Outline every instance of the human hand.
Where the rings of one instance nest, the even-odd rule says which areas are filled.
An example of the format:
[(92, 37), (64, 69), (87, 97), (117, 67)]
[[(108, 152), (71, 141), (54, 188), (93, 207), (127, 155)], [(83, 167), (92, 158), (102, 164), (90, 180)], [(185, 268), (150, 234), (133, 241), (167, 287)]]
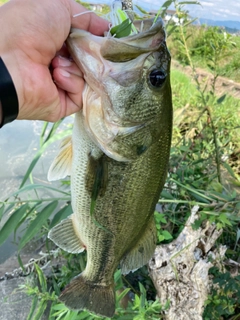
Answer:
[[(73, 15), (87, 10), (73, 0), (43, 0), (39, 1), (29, 0), (11, 0), (0, 7), (0, 25), (1, 29), (0, 40), (0, 54), (14, 82), (18, 97), (19, 103), (19, 110), (18, 119), (34, 119), (50, 121), (56, 121), (63, 117), (78, 111), (82, 105), (82, 91), (84, 87), (84, 80), (80, 71), (74, 62), (68, 59), (68, 53), (63, 44), (69, 34), (70, 26), (86, 30), (96, 35), (102, 35), (108, 28), (108, 22), (92, 13), (73, 18)], [(49, 68), (52, 62), (52, 74)]]

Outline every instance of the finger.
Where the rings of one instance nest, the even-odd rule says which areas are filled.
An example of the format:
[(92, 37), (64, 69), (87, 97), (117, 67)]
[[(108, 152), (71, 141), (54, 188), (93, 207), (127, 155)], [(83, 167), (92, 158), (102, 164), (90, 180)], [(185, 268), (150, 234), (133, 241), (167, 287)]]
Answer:
[(73, 114), (79, 111), (80, 111), (81, 108), (75, 103), (71, 94), (66, 94), (66, 92), (60, 88), (58, 88), (58, 91), (60, 100), (61, 112), (59, 116), (59, 118), (62, 118)]
[(76, 64), (73, 60), (70, 60), (61, 56), (56, 56), (52, 61), (52, 65), (53, 69), (60, 68), (61, 68), (68, 72), (72, 74), (74, 74), (80, 77), (84, 76)]
[(85, 84), (85, 83), (84, 79), (80, 76), (71, 73), (67, 71), (63, 68), (55, 68), (53, 72), (53, 77), (58, 88), (64, 90), (71, 100), (77, 105), (79, 109), (82, 107), (82, 92), (84, 88)]
[(109, 28), (109, 21), (97, 16), (96, 14), (91, 12), (92, 13), (81, 14), (83, 15), (73, 18), (74, 15), (88, 11), (86, 8), (80, 5), (76, 2), (73, 0), (71, 2), (72, 19), (71, 23), (72, 27), (73, 27), (86, 30), (96, 35), (102, 36), (106, 30), (107, 32)]

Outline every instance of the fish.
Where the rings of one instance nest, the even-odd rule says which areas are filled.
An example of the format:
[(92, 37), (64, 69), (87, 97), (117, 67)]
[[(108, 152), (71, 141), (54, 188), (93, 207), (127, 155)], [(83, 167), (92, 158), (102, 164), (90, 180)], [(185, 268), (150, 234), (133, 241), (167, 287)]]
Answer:
[(74, 254), (87, 250), (87, 262), (85, 270), (70, 281), (58, 298), (72, 310), (87, 310), (101, 316), (114, 317), (115, 307), (114, 273), (120, 266), (122, 274), (127, 274), (147, 264), (154, 252), (157, 240), (154, 211), (167, 176), (172, 130), (172, 104), (170, 78), (170, 55), (166, 45), (166, 37), (162, 20), (158, 18), (155, 23), (150, 19), (133, 22), (139, 33), (122, 38), (95, 36), (84, 30), (72, 29), (67, 41), (67, 45), (72, 57), (84, 74), (86, 84), (83, 94), (83, 110), (76, 112), (72, 136), (64, 139), (58, 153), (49, 170), (48, 180), (56, 180), (71, 175), (71, 200), (73, 213), (50, 230), (48, 237), (60, 248)]

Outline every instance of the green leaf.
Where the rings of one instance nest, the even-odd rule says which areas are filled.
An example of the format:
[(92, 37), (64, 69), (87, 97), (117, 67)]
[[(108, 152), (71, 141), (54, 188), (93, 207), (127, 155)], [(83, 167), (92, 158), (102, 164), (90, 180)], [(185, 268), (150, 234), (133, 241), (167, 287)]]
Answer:
[(131, 23), (129, 19), (125, 19), (121, 24), (115, 26), (110, 29), (110, 33), (117, 38), (120, 38), (128, 36), (131, 34), (132, 26), (132, 21)]
[[(53, 124), (50, 131), (49, 132), (49, 133), (46, 138), (44, 142), (45, 143), (51, 138), (53, 137), (56, 131), (61, 124), (64, 119), (63, 117), (62, 119), (61, 119)], [(44, 129), (42, 133), (44, 133), (45, 135), (45, 133)]]
[(164, 236), (161, 234), (159, 234), (158, 237), (158, 241), (161, 242), (165, 240)]
[(168, 0), (164, 2), (162, 6), (164, 8), (168, 8), (174, 1), (175, 0)]
[(66, 310), (68, 308), (62, 303), (58, 303), (54, 305), (50, 308), (53, 310), (60, 311)]
[(38, 204), (35, 205), (30, 209), (28, 211), (22, 218), (23, 219), (19, 219), (19, 221), (16, 227), (15, 226), (14, 235), (14, 241), (16, 241), (16, 235), (18, 228), (25, 222), (28, 217), (36, 208)]
[(153, 24), (156, 23), (156, 22), (160, 15), (163, 10), (161, 9), (163, 8), (160, 8), (157, 13), (154, 19)]
[(26, 320), (31, 320), (36, 309), (38, 302), (38, 296), (35, 296), (34, 298), (33, 296), (31, 308), (27, 318)]
[(125, 296), (130, 290), (130, 288), (126, 288), (126, 289), (122, 291), (119, 295), (117, 295), (116, 301), (117, 305)]
[[(42, 189), (46, 190), (46, 189), (61, 193), (65, 195), (69, 195), (69, 192), (67, 192), (63, 191), (63, 190), (48, 186), (44, 185), (36, 184), (31, 184), (29, 185), (28, 185), (11, 194), (11, 196), (14, 196), (19, 195), (19, 194), (27, 191), (31, 191), (37, 189)], [(41, 200), (40, 198), (39, 201)]]
[[(194, 19), (187, 21), (184, 25), (184, 27), (188, 27), (186, 26), (193, 24), (193, 21), (194, 23), (197, 19), (198, 21), (198, 18), (194, 18)], [(191, 34), (190, 36), (192, 36)], [(187, 38), (186, 39), (187, 41)]]
[(3, 226), (0, 231), (0, 245), (2, 245), (8, 237), (15, 229), (18, 224), (19, 221), (23, 216), (26, 212), (28, 210), (29, 206), (28, 204), (25, 204), (23, 205), (12, 213), (11, 214), (9, 218)]
[(69, 205), (65, 206), (55, 214), (53, 218), (49, 227), (50, 229), (54, 227), (57, 223), (63, 220), (69, 216), (72, 212), (72, 208), (71, 204), (67, 204)]
[(169, 36), (177, 29), (177, 25), (173, 25), (172, 27), (171, 25), (171, 29), (169, 29), (167, 33), (167, 37), (171, 37)]
[(195, 222), (191, 224), (191, 225), (193, 229), (194, 230), (195, 230), (199, 229), (203, 221), (201, 220), (203, 219), (198, 219), (194, 221)]
[(53, 201), (45, 207), (44, 208), (41, 212), (38, 213), (36, 218), (31, 222), (25, 233), (21, 239), (19, 244), (18, 246), (18, 250), (21, 250), (41, 229), (43, 225), (56, 208), (58, 204), (58, 201)]
[(202, 197), (205, 195), (202, 196), (198, 193), (193, 192), (189, 192), (193, 198), (200, 202), (208, 204), (210, 203), (207, 199), (206, 201), (206, 197)]
[(38, 306), (37, 312), (36, 313), (33, 319), (34, 320), (40, 320), (42, 317), (46, 308), (47, 308), (47, 305), (48, 301), (46, 300), (41, 300)]
[(46, 279), (40, 267), (35, 263), (34, 264), (35, 268), (37, 272), (40, 285), (41, 292), (43, 293), (47, 292), (47, 284)]
[(146, 304), (146, 291), (144, 286), (139, 282), (139, 286), (141, 294), (140, 299), (140, 304), (141, 308), (144, 308)]
[(160, 197), (166, 199), (173, 199), (171, 200), (175, 199), (172, 195), (172, 194), (167, 191), (164, 189), (163, 189), (161, 193)]
[(165, 240), (169, 240), (173, 239), (172, 235), (166, 230), (164, 230), (161, 232), (165, 239)]
[(3, 204), (0, 208), (0, 222), (4, 213), (5, 205)]
[(122, 274), (120, 269), (118, 269), (114, 274), (114, 282), (119, 282), (117, 281), (121, 280)]
[(226, 214), (224, 213), (222, 213), (220, 214), (218, 219), (223, 223), (227, 225), (232, 226), (232, 224), (229, 220)]
[(59, 296), (60, 294), (60, 290), (58, 284), (53, 276), (51, 280), (53, 284), (53, 288), (56, 295)]
[(236, 178), (235, 174), (233, 170), (229, 164), (225, 162), (223, 162), (221, 163), (231, 176), (235, 179), (236, 179)]
[(180, 4), (178, 5), (182, 5), (185, 4), (183, 5), (188, 4), (186, 5), (191, 4), (201, 5), (201, 3), (197, 1), (182, 1), (178, 3)]
[(43, 124), (42, 131), (40, 137), (40, 146), (41, 148), (44, 143), (44, 139), (45, 133), (47, 129), (49, 122), (45, 121)]
[(30, 165), (21, 183), (20, 188), (24, 187), (23, 186), (26, 182), (30, 175), (33, 169), (42, 155), (45, 150), (50, 144), (67, 136), (70, 134), (71, 134), (72, 130), (66, 130), (62, 132), (53, 136), (47, 140), (47, 142), (42, 145), (42, 146), (35, 155), (35, 156)]
[(146, 11), (141, 7), (137, 4), (135, 5), (140, 12), (144, 14), (148, 14), (150, 13)]
[(86, 319), (86, 320), (91, 319), (93, 318), (91, 316), (89, 319), (89, 313), (86, 311), (84, 311), (79, 314), (77, 319), (81, 320)]
[(156, 211), (155, 210), (154, 215), (155, 219), (157, 223), (162, 223), (166, 224), (167, 222), (165, 218), (164, 214), (160, 213)]
[[(72, 320), (79, 319), (78, 314), (78, 312), (76, 311), (70, 311), (69, 309), (69, 314), (68, 312), (67, 316), (64, 317), (64, 320)], [(82, 319), (84, 319), (83, 317)]]
[(23, 271), (25, 271), (25, 268), (21, 259), (20, 254), (17, 255), (18, 261), (18, 262)]
[(225, 100), (226, 96), (226, 94), (223, 95), (219, 98), (217, 99), (217, 103), (220, 104)]

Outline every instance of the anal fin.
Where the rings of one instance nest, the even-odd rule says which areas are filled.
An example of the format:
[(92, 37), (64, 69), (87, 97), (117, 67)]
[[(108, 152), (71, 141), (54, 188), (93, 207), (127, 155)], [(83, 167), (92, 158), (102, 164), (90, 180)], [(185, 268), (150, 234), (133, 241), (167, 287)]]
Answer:
[(147, 264), (153, 255), (156, 245), (157, 240), (156, 227), (155, 223), (154, 218), (152, 218), (139, 241), (136, 244), (132, 250), (126, 254), (126, 256), (121, 260), (120, 265), (121, 270), (123, 274), (127, 274), (131, 271), (134, 271), (146, 264)]
[(85, 248), (85, 247), (81, 240), (77, 235), (74, 229), (73, 224), (73, 219), (72, 221), (73, 213), (72, 215), (65, 219), (55, 226), (49, 231), (48, 238), (50, 239), (57, 245), (62, 249), (68, 252), (73, 253), (78, 253), (82, 252)]

